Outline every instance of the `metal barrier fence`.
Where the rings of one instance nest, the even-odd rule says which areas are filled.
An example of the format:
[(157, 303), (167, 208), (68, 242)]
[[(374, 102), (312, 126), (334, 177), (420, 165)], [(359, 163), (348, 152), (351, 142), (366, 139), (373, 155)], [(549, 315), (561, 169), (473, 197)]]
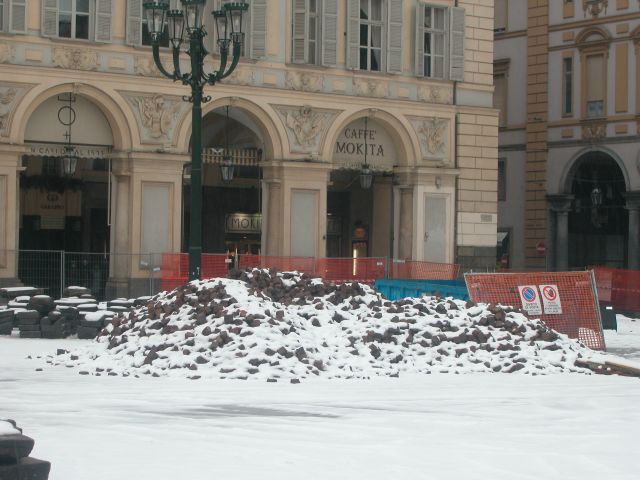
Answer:
[(632, 270), (618, 269), (607, 267), (593, 267), (599, 299), (602, 304), (612, 305), (616, 311), (630, 312), (640, 312), (640, 270)]
[[(162, 272), (160, 266), (161, 254), (125, 254), (103, 253), (70, 252), (55, 250), (20, 250), (18, 251), (0, 251), (0, 268), (17, 267), (16, 276), (18, 281), (27, 286), (37, 287), (43, 293), (57, 298), (63, 296), (65, 288), (72, 286), (82, 286), (90, 289), (95, 298), (101, 301), (123, 297), (130, 298), (157, 294), (161, 289)], [(9, 281), (0, 278), (4, 285)], [(133, 270), (135, 275), (128, 274)]]

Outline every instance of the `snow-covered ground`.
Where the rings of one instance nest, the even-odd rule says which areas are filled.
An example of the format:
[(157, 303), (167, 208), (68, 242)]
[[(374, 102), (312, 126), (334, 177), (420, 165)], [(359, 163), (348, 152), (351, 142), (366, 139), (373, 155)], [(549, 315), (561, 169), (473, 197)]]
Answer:
[[(50, 480), (279, 479), (395, 479), (590, 480), (636, 480), (640, 475), (637, 452), (640, 423), (640, 380), (613, 376), (566, 374), (536, 376), (513, 374), (430, 374), (360, 380), (310, 379), (298, 384), (232, 380), (191, 380), (180, 378), (81, 376), (76, 368), (50, 367), (41, 360), (24, 358), (53, 353), (58, 348), (72, 349), (88, 342), (76, 340), (28, 340), (15, 337), (0, 338), (0, 418), (13, 418), (36, 443), (32, 456), (52, 461)], [(637, 322), (623, 321), (619, 333), (606, 333), (609, 347), (640, 350)]]
[(608, 352), (636, 361), (640, 361), (640, 319), (630, 318), (617, 313), (617, 331), (608, 330), (604, 330), (606, 347)]

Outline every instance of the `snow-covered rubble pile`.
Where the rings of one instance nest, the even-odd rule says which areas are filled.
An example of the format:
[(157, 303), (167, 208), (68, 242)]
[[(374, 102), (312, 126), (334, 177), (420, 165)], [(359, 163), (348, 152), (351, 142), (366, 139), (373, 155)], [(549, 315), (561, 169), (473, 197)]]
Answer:
[(367, 378), (373, 376), (397, 376), (405, 372), (418, 373), (518, 372), (532, 374), (564, 372), (590, 372), (575, 365), (576, 359), (589, 357), (593, 352), (580, 344), (511, 309), (432, 297), (391, 302), (367, 286), (358, 284), (333, 285), (304, 275), (253, 270), (234, 274), (236, 278), (194, 282), (170, 292), (154, 296), (146, 305), (118, 315), (99, 335), (97, 342), (76, 352), (61, 351), (46, 360), (51, 364), (79, 367), (82, 374), (109, 375), (174, 375), (192, 378), (224, 378), (298, 381), (311, 376), (330, 378)]

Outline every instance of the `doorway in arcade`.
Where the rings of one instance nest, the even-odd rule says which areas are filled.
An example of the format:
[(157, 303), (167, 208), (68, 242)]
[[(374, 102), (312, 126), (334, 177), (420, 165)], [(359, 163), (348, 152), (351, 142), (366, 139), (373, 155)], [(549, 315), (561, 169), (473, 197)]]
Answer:
[(47, 99), (33, 112), (26, 125), (25, 140), (28, 150), (22, 159), (23, 170), (20, 174), (20, 207), (18, 276), (23, 283), (41, 288), (49, 295), (59, 296), (67, 285), (87, 286), (97, 298), (103, 298), (109, 273), (110, 255), (110, 157), (113, 141), (110, 125), (102, 112), (91, 100), (80, 95), (65, 93)]
[[(352, 258), (375, 257), (386, 257), (392, 255), (393, 170), (396, 150), (392, 140), (382, 124), (371, 118), (361, 117), (348, 124), (341, 130), (334, 146), (333, 159), (334, 168), (331, 172), (327, 192), (327, 222), (326, 253), (327, 257), (347, 257)], [(367, 182), (364, 174), (368, 172), (371, 176)]]
[[(261, 166), (263, 146), (260, 130), (250, 117), (243, 110), (230, 106), (217, 109), (206, 115), (203, 120), (203, 202), (202, 211), (203, 253), (225, 253), (229, 256), (236, 257), (243, 254), (261, 254), (262, 172)], [(184, 194), (183, 251), (187, 250), (189, 240), (190, 202), (190, 190), (188, 170), (185, 176)]]

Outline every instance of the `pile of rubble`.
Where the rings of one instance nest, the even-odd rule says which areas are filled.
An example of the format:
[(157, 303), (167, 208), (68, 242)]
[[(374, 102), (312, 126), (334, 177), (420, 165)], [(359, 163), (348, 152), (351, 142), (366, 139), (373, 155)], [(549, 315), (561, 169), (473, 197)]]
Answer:
[(22, 434), (22, 429), (18, 428), (13, 420), (6, 420), (0, 419), (0, 479), (7, 480), (15, 479), (18, 480), (45, 480), (48, 478), (51, 466), (49, 462), (33, 458), (29, 456), (34, 446), (34, 440)]
[(168, 293), (159, 294), (129, 313), (118, 314), (100, 333), (97, 342), (73, 352), (59, 350), (58, 355), (47, 357), (47, 363), (78, 368), (81, 374), (120, 375), (185, 376), (189, 378), (225, 378), (299, 382), (303, 378), (318, 376), (326, 378), (369, 378), (373, 376), (397, 376), (408, 373), (520, 372), (533, 375), (562, 372), (591, 373), (587, 367), (575, 365), (577, 360), (588, 360), (594, 353), (578, 342), (552, 330), (539, 321), (533, 321), (513, 309), (433, 297), (388, 301), (366, 285), (354, 284), (333, 285), (304, 275), (255, 270), (235, 273), (233, 278), (194, 282)]
[(91, 294), (89, 289), (82, 287), (69, 287), (65, 289), (63, 298), (56, 300), (51, 296), (38, 294), (36, 288), (28, 287), (1, 289), (0, 293), (10, 298), (5, 308), (0, 307), (0, 335), (11, 335), (14, 328), (18, 328), (20, 338), (40, 338), (55, 339), (64, 338), (75, 335), (83, 339), (93, 339), (117, 314), (129, 312), (136, 305), (143, 305), (150, 297), (142, 297), (136, 300), (120, 299), (99, 303)]

